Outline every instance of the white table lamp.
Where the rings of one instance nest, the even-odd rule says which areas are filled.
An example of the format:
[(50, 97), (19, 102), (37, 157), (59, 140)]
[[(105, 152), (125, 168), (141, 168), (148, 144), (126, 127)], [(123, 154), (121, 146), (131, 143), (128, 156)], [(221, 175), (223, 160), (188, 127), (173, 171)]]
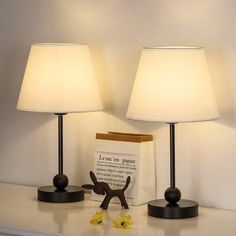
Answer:
[(78, 44), (61, 43), (57, 44), (32, 44), (29, 56), (21, 89), (17, 106), (17, 110), (36, 112), (54, 113), (58, 118), (58, 173), (53, 180), (54, 186), (43, 186), (38, 189), (38, 200), (50, 202), (69, 202), (84, 200), (84, 192), (82, 188), (77, 186), (68, 186), (68, 178), (63, 172), (63, 116), (68, 113), (75, 112), (80, 112), (97, 111), (103, 108), (99, 93), (91, 57), (88, 45), (84, 44)]
[(131, 119), (149, 121), (164, 122), (170, 124), (170, 186), (165, 193), (165, 199), (155, 200), (148, 203), (148, 214), (155, 217), (166, 218), (184, 218), (193, 217), (198, 215), (198, 204), (193, 201), (181, 199), (181, 192), (175, 185), (175, 123), (214, 120), (219, 116), (214, 96), (203, 47), (167, 46), (168, 47), (143, 48), (127, 113), (127, 117)]

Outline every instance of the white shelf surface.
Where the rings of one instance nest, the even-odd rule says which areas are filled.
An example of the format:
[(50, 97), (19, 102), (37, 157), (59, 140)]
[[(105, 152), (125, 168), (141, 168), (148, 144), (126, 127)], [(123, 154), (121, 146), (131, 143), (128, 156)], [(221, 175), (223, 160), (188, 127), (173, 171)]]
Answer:
[[(89, 221), (92, 215), (99, 211), (99, 202), (89, 200), (91, 194), (86, 194), (86, 200), (81, 202), (61, 204), (39, 202), (36, 200), (37, 188), (33, 187), (24, 186), (0, 183), (0, 235), (44, 236), (56, 235), (75, 236), (110, 236), (122, 235), (129, 236), (183, 236), (208, 236), (212, 235), (217, 236), (236, 236), (236, 211), (230, 211), (207, 208), (199, 208), (199, 217), (179, 220), (170, 220), (154, 218), (147, 215), (147, 206), (145, 205), (134, 207), (131, 206), (129, 210), (121, 209), (120, 205), (115, 204), (111, 204), (105, 214), (105, 219), (103, 225), (91, 225)], [(113, 227), (113, 221), (118, 215), (130, 214), (135, 222), (130, 229), (118, 229)]]

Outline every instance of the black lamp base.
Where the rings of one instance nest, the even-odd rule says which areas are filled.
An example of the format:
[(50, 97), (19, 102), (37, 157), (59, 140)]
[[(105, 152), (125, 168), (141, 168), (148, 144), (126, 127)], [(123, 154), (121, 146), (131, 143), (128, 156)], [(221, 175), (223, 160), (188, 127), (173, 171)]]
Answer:
[(173, 219), (178, 219), (194, 217), (198, 216), (198, 203), (194, 201), (182, 199), (176, 204), (174, 205), (169, 204), (165, 199), (162, 199), (158, 200), (154, 200), (149, 202), (148, 205), (148, 215), (151, 216), (160, 218)]
[(40, 201), (56, 203), (62, 203), (75, 202), (84, 200), (84, 191), (82, 187), (71, 185), (72, 186), (68, 186), (63, 190), (58, 190), (53, 186), (48, 185), (50, 186), (46, 186), (40, 187), (38, 189), (38, 200)]

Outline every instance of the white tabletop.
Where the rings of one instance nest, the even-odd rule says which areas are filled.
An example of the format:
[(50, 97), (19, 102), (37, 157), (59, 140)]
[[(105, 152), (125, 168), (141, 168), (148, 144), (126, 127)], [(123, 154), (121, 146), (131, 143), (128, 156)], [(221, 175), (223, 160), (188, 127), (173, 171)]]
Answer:
[[(90, 196), (88, 193), (85, 201), (73, 203), (60, 204), (40, 202), (36, 200), (37, 189), (33, 187), (6, 184), (0, 183), (0, 227), (6, 227), (11, 229), (35, 231), (51, 234), (62, 234), (68, 236), (77, 236), (81, 235), (85, 236), (96, 235), (100, 236), (105, 235), (110, 235), (114, 236), (118, 235), (137, 236), (141, 235), (152, 236), (212, 236), (236, 236), (236, 211), (230, 211), (207, 208), (200, 208), (198, 217), (194, 218), (177, 220), (170, 220), (154, 218), (147, 215), (147, 209), (146, 205), (135, 207), (131, 206), (129, 210), (121, 209), (120, 205), (111, 204), (105, 214), (105, 219), (103, 225), (91, 225), (89, 221), (91, 217), (95, 212), (100, 210), (99, 206), (99, 202), (89, 200)], [(135, 222), (130, 229), (115, 229), (112, 222), (118, 215), (130, 214)], [(0, 235), (8, 235), (5, 230), (2, 233), (0, 228)], [(26, 233), (23, 235), (38, 235), (36, 234)]]

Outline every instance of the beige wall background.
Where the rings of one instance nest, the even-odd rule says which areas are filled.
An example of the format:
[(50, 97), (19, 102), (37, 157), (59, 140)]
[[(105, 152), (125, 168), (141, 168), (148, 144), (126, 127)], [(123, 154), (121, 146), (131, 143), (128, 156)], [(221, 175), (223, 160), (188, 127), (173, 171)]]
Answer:
[(64, 143), (65, 171), (72, 184), (81, 184), (89, 181), (88, 171), (92, 168), (96, 132), (105, 132), (109, 130), (125, 132), (140, 132), (156, 134), (157, 182), (158, 197), (162, 197), (163, 191), (169, 186), (169, 133), (168, 126), (164, 124), (142, 122), (127, 120), (125, 116), (142, 46), (152, 46), (176, 44), (187, 45), (200, 45), (205, 47), (221, 117), (218, 121), (211, 122), (195, 123), (178, 125), (176, 131), (177, 185), (182, 191), (183, 197), (197, 200), (203, 206), (231, 209), (236, 210), (236, 93), (236, 2), (232, 0), (191, 0), (187, 1), (183, 0), (98, 0), (0, 0), (0, 180), (5, 182), (32, 185), (38, 185), (49, 184), (57, 169), (57, 119), (52, 115), (15, 111), (16, 104), (31, 43), (39, 42), (82, 42), (90, 44), (102, 97), (106, 108), (104, 112), (74, 114), (70, 114), (65, 117), (64, 124), (65, 139)]

